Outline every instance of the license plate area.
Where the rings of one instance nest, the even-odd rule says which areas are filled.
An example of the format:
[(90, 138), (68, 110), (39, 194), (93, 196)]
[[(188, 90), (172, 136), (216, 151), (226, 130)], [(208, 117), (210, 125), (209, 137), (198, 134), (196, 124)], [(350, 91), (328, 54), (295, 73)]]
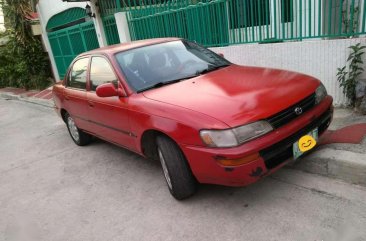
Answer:
[(297, 141), (293, 144), (293, 158), (296, 160), (306, 152), (309, 151), (315, 147), (317, 143), (318, 139), (318, 128), (316, 128), (314, 129), (305, 135), (303, 136)]

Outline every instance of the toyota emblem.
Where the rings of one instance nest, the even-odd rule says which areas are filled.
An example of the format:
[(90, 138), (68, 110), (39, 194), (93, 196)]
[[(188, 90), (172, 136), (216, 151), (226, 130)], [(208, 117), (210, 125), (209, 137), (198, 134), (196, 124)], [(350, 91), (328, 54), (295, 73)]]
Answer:
[(297, 115), (301, 115), (303, 111), (301, 107), (296, 107), (294, 110), (294, 111), (296, 114)]

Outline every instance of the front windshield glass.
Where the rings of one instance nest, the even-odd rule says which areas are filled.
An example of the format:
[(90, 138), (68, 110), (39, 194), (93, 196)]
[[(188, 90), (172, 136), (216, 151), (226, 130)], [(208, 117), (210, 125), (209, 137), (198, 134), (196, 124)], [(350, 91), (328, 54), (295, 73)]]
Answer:
[(222, 67), (228, 66), (230, 63), (222, 57), (207, 49), (193, 42), (179, 40), (175, 41), (152, 45), (121, 52), (116, 54), (116, 58), (129, 84), (135, 91), (140, 92), (149, 89), (158, 87), (186, 79), (215, 70)]

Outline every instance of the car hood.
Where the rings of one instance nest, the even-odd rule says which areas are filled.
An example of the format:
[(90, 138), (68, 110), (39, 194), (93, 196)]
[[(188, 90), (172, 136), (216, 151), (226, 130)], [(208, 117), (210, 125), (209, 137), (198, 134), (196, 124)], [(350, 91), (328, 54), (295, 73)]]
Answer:
[(205, 114), (215, 118), (225, 123), (229, 126), (234, 127), (258, 120), (266, 118), (292, 105), (313, 93), (320, 83), (317, 79), (306, 75), (282, 70), (265, 68), (232, 65), (185, 81), (142, 92), (144, 96), (149, 99), (174, 105)]

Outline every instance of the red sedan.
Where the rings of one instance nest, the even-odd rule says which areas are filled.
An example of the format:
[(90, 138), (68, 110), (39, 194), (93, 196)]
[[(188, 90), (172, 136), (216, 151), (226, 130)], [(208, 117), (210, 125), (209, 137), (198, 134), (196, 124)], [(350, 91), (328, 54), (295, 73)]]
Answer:
[(297, 158), (314, 147), (318, 138), (328, 127), (332, 119), (332, 97), (328, 95), (324, 87), (320, 81), (310, 76), (282, 70), (235, 65), (211, 51), (193, 42), (175, 38), (139, 41), (102, 48), (81, 54), (72, 63), (63, 81), (55, 85), (53, 89), (54, 100), (57, 112), (65, 122), (73, 141), (80, 146), (90, 143), (93, 135), (128, 149), (148, 158), (160, 161), (167, 185), (172, 195), (177, 199), (182, 199), (190, 196), (195, 192), (197, 183), (206, 183), (233, 186), (243, 186), (252, 183), (282, 167), (288, 159)]

